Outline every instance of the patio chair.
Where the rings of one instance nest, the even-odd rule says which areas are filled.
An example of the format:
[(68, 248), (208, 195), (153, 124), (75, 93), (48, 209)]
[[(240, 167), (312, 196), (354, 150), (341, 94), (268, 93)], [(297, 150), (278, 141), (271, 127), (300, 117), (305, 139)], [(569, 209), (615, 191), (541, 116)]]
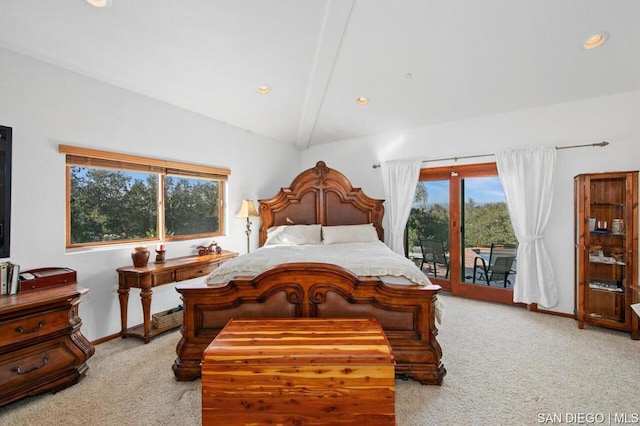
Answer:
[(442, 241), (429, 239), (424, 239), (420, 238), (420, 243), (422, 254), (422, 258), (420, 268), (421, 270), (426, 263), (433, 271), (434, 276), (438, 278), (437, 265), (443, 265), (446, 269), (445, 278), (448, 278), (449, 270), (449, 261), (445, 251), (444, 245)]
[(475, 257), (473, 271), (473, 284), (477, 279), (485, 281), (488, 286), (493, 282), (502, 282), (505, 289), (507, 285), (512, 283), (509, 280), (509, 275), (514, 273), (513, 264), (516, 258), (517, 245), (513, 244), (492, 244), (489, 259), (487, 260), (480, 256)]

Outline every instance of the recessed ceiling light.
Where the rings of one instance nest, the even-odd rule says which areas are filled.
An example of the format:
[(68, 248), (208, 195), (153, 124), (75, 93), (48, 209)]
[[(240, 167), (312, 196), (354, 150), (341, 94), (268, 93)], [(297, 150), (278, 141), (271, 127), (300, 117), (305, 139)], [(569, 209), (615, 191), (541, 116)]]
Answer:
[(270, 93), (270, 87), (267, 85), (260, 85), (257, 90), (259, 94), (266, 94)]
[(101, 8), (106, 7), (110, 7), (112, 2), (112, 0), (86, 0), (89, 4), (95, 7)]
[(368, 98), (364, 97), (360, 97), (356, 98), (356, 103), (359, 105), (367, 105), (369, 101)]
[(592, 49), (597, 47), (601, 45), (607, 40), (608, 36), (606, 33), (598, 33), (600, 34), (595, 34), (589, 37), (584, 43), (583, 47), (586, 49)]

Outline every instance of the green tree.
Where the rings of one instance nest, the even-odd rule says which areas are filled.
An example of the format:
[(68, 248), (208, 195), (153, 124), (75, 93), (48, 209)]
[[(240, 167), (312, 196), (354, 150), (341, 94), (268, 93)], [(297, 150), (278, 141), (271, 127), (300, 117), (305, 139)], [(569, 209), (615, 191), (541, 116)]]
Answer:
[(417, 182), (415, 193), (413, 207), (411, 210), (407, 225), (407, 239), (408, 247), (419, 246), (419, 238), (440, 240), (444, 242), (446, 247), (448, 247), (449, 239), (448, 225), (449, 221), (449, 214), (446, 208), (438, 204), (428, 207), (428, 192), (423, 182)]
[(120, 207), (121, 214), (114, 221), (114, 226), (117, 225), (121, 231), (122, 235), (126, 235), (128, 239), (139, 239), (146, 238), (151, 231), (157, 233), (157, 225), (158, 221), (157, 212), (157, 177), (154, 175), (148, 175), (145, 181), (139, 180), (134, 180), (130, 186), (128, 191), (123, 194)]
[(154, 175), (149, 175), (145, 181), (134, 179), (126, 172), (101, 169), (78, 167), (71, 167), (71, 233), (72, 243), (94, 242), (118, 239), (134, 239), (145, 238), (147, 230), (156, 228), (157, 218), (157, 184)]
[(165, 220), (167, 232), (174, 235), (198, 234), (216, 232), (220, 229), (218, 198), (219, 200), (219, 186), (217, 182), (202, 179), (190, 179), (165, 177)]
[(427, 210), (428, 194), (427, 190), (425, 186), (422, 182), (418, 182), (415, 193), (414, 197), (414, 201), (413, 205), (423, 210)]
[(419, 238), (432, 239), (443, 241), (445, 243), (445, 247), (449, 247), (449, 213), (447, 208), (439, 204), (434, 204), (429, 208), (424, 210), (420, 208), (412, 208), (408, 222), (408, 236), (409, 246), (419, 246)]
[(510, 220), (506, 203), (502, 202), (496, 202), (479, 205), (471, 198), (465, 205), (465, 247), (489, 246), (493, 243), (515, 243), (516, 240)]
[[(464, 240), (465, 247), (489, 246), (493, 243), (502, 243), (507, 244), (516, 242), (506, 203), (498, 202), (479, 205), (471, 198), (465, 205), (464, 210), (465, 219)], [(449, 211), (447, 207), (439, 204), (434, 204), (428, 208), (418, 207), (412, 208), (407, 224), (407, 237), (408, 247), (419, 246), (419, 238), (433, 239), (443, 241), (447, 249), (449, 245)]]
[(85, 175), (79, 167), (71, 167), (71, 197), (70, 201), (71, 221), (71, 234), (73, 243), (93, 241), (98, 241), (98, 236), (102, 236), (102, 225), (103, 219), (99, 217), (93, 202), (90, 201), (89, 190), (91, 183), (91, 178)]

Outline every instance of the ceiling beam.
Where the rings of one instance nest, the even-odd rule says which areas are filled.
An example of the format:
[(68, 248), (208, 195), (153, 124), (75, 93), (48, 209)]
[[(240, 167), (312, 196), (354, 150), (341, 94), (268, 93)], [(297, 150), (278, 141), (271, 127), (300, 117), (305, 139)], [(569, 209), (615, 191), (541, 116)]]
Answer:
[(326, 12), (316, 50), (304, 104), (298, 129), (298, 134), (296, 142), (298, 149), (303, 150), (307, 149), (310, 145), (312, 135), (324, 98), (342, 42), (353, 6), (355, 0), (328, 0)]

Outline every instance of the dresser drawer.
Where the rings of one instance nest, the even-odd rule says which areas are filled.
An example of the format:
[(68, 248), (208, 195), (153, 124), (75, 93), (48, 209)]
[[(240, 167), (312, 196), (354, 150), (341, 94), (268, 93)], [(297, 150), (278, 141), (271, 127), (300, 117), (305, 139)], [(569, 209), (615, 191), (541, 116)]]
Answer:
[(0, 350), (6, 345), (13, 345), (34, 338), (51, 334), (57, 331), (63, 330), (69, 327), (70, 313), (69, 309), (60, 310), (40, 313), (0, 322)]
[(36, 382), (44, 380), (51, 375), (58, 375), (63, 371), (74, 367), (79, 359), (68, 344), (69, 337), (67, 336), (32, 346), (24, 349), (0, 356), (0, 397), (3, 393), (14, 390), (25, 385), (33, 386)]
[(176, 271), (176, 281), (181, 281), (201, 277), (209, 274), (213, 271), (219, 266), (218, 262), (210, 264), (195, 267), (182, 269)]

